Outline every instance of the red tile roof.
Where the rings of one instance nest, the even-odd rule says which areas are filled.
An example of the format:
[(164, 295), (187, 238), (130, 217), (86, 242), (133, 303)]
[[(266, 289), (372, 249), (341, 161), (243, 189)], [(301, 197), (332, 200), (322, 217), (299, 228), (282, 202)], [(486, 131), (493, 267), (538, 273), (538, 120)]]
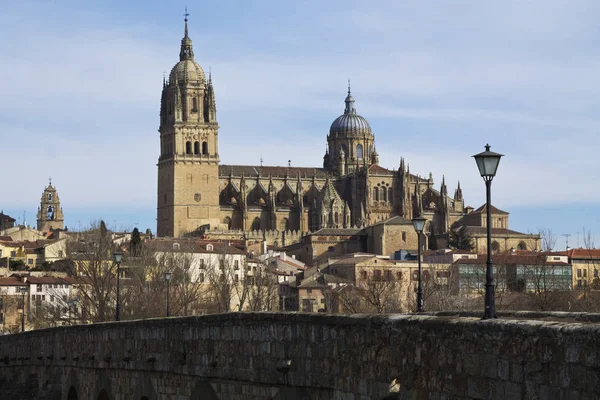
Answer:
[[(499, 209), (492, 205), (491, 205), (490, 209), (492, 214), (504, 214), (508, 215), (509, 213)], [(474, 211), (471, 213), (485, 213), (487, 209), (486, 204), (484, 204), (478, 208)]]

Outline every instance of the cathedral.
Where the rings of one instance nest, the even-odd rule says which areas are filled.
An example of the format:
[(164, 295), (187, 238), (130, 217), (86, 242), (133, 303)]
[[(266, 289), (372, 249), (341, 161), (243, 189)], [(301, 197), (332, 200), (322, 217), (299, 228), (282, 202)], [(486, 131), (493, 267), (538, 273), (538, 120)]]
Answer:
[(177, 237), (208, 231), (235, 232), (312, 232), (325, 228), (360, 228), (398, 216), (408, 219), (418, 215), (427, 217), (427, 235), (445, 235), (453, 224), (467, 213), (459, 183), (451, 197), (443, 178), (439, 189), (435, 189), (431, 173), (427, 178), (411, 173), (408, 163), (401, 159), (397, 168), (389, 169), (381, 166), (374, 144), (375, 136), (367, 120), (359, 114), (349, 84), (343, 113), (332, 122), (327, 138), (328, 147), (323, 158), (323, 165), (318, 167), (224, 165), (219, 162), (219, 126), (217, 120), (215, 91), (210, 73), (207, 78), (202, 68), (195, 60), (186, 15), (184, 36), (181, 42), (179, 60), (163, 83), (160, 112), (160, 154), (158, 163), (157, 235)]

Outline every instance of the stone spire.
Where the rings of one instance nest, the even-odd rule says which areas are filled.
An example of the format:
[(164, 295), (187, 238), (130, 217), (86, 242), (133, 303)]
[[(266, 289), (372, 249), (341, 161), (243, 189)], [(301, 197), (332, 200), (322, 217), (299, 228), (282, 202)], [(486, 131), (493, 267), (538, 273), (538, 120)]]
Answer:
[(350, 79), (348, 79), (348, 94), (345, 100), (346, 105), (345, 109), (344, 114), (356, 114), (356, 110), (354, 106), (354, 102), (355, 102), (351, 94)]
[(193, 60), (194, 58), (192, 42), (188, 35), (188, 16), (191, 15), (187, 12), (187, 8), (186, 6), (184, 15), (185, 27), (184, 36), (181, 41), (180, 61), (189, 60)]
[(460, 181), (458, 181), (458, 185), (454, 195), (454, 200), (457, 201), (462, 201), (463, 199), (462, 189), (461, 189), (460, 185)]

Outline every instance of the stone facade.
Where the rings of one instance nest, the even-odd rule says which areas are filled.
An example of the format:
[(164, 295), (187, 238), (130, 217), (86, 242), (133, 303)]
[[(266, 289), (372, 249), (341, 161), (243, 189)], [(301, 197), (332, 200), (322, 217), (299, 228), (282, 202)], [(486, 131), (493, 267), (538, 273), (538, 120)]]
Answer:
[(441, 234), (447, 232), (451, 224), (466, 214), (460, 184), (452, 198), (443, 179), (440, 190), (433, 189), (433, 177), (423, 178), (410, 172), (410, 166), (402, 158), (397, 169), (388, 169), (379, 165), (379, 158), (374, 145), (375, 137), (367, 120), (358, 114), (349, 87), (343, 114), (332, 123), (327, 138), (328, 145), (322, 166), (310, 168), (299, 167), (219, 165), (218, 138), (215, 95), (211, 77), (207, 79), (200, 65), (195, 60), (185, 18), (185, 36), (181, 41), (180, 59), (163, 85), (160, 116), (160, 133), (161, 151), (158, 164), (157, 236), (180, 236), (212, 230), (261, 231), (297, 231), (305, 233), (325, 228), (361, 228), (398, 215), (410, 220), (414, 214), (422, 214), (428, 219), (427, 234)]
[(25, 398), (73, 400), (78, 399), (216, 399), (239, 400), (295, 399), (344, 400), (393, 398), (512, 399), (549, 399), (596, 398), (600, 385), (596, 372), (600, 366), (600, 315), (522, 313), (521, 315), (552, 320), (521, 320), (508, 316), (504, 319), (483, 321), (478, 317), (458, 317), (449, 313), (441, 315), (339, 316), (310, 314), (259, 313), (234, 313), (220, 315), (111, 323), (48, 329), (0, 337), (0, 393), (11, 393), (14, 399)]

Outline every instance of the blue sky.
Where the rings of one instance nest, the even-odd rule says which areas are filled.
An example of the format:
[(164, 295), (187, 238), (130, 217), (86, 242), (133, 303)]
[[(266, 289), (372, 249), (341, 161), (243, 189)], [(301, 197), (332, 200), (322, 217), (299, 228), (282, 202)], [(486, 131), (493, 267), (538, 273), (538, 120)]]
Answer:
[[(347, 78), (351, 79), (358, 112), (371, 122), (382, 166), (396, 169), (402, 156), (410, 163), (411, 172), (427, 176), (431, 171), (437, 188), (444, 173), (451, 194), (459, 179), (467, 202), (476, 207), (484, 203), (485, 189), (472, 158), (488, 141), (494, 150), (505, 154), (493, 185), (493, 203), (511, 213), (510, 227), (527, 233), (550, 228), (557, 235), (571, 233), (570, 244), (576, 244), (577, 233), (586, 230), (600, 235), (600, 170), (598, 166), (600, 116), (600, 2), (594, 1), (377, 1), (212, 1), (187, 3), (196, 60), (206, 69), (212, 68), (220, 127), (220, 155), (223, 163), (266, 164), (312, 166), (321, 165), (329, 125), (343, 110)], [(185, 2), (175, 1), (23, 1), (3, 3), (0, 18), (0, 74), (4, 77), (0, 107), (0, 134), (7, 188), (0, 197), (0, 209), (33, 225), (41, 193), (51, 175), (59, 192), (68, 226), (75, 229), (101, 217), (118, 229), (155, 228), (156, 168), (159, 147), (158, 116), (162, 77), (178, 60)]]

